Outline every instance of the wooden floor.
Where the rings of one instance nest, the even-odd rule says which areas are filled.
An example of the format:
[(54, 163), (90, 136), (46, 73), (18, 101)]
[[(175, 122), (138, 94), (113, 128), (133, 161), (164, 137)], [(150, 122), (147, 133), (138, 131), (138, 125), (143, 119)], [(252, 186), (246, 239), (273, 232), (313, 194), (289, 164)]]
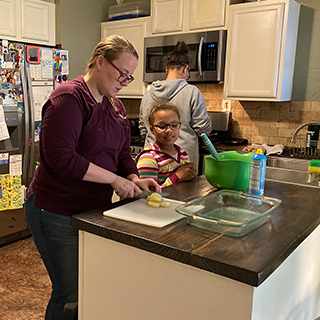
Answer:
[(30, 237), (0, 248), (0, 320), (40, 320), (44, 319), (45, 310), (51, 294), (51, 283), (41, 258), (31, 237)]

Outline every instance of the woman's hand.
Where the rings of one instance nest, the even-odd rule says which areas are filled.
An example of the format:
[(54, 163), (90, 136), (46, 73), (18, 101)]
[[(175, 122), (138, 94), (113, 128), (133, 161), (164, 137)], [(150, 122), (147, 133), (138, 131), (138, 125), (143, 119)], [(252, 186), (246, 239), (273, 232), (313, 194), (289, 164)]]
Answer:
[(190, 162), (181, 166), (177, 169), (175, 173), (179, 177), (180, 181), (188, 181), (196, 177), (197, 169), (196, 171), (196, 166), (191, 162)]
[(138, 186), (133, 182), (127, 179), (123, 178), (119, 176), (116, 176), (115, 180), (111, 183), (111, 185), (114, 189), (116, 193), (119, 197), (126, 198), (132, 198), (137, 196), (140, 192), (140, 190)]
[(132, 178), (131, 176), (131, 181), (133, 182), (142, 190), (150, 191), (154, 191), (159, 193), (161, 192), (161, 188), (157, 182), (153, 179), (151, 178), (141, 179), (135, 175)]

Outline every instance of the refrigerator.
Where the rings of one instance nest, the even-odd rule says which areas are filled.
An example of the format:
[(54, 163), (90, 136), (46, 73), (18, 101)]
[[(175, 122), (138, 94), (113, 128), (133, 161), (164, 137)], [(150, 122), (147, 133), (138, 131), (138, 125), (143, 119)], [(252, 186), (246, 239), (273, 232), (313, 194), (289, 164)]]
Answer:
[(28, 236), (30, 232), (26, 223), (24, 209), (27, 190), (38, 164), (39, 142), (41, 127), (41, 113), (43, 105), (53, 90), (59, 85), (68, 80), (69, 67), (68, 51), (58, 48), (11, 42), (10, 40), (0, 39), (0, 168), (0, 246)]

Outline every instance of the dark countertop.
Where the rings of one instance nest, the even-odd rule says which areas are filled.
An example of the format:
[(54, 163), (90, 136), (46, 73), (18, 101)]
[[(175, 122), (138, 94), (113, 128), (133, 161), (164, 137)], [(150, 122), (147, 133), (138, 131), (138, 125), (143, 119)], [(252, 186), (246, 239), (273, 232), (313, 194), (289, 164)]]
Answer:
[[(174, 260), (254, 286), (258, 286), (271, 275), (274, 271), (320, 223), (320, 188), (314, 188), (292, 185), (270, 181), (265, 182), (265, 196), (274, 197), (282, 200), (282, 204), (271, 213), (271, 219), (259, 228), (240, 238), (223, 235), (188, 225), (185, 218), (163, 228), (157, 228), (103, 216), (102, 212), (109, 208), (103, 208), (89, 212), (76, 215), (72, 217), (72, 225), (78, 229), (135, 247)], [(198, 197), (204, 196), (216, 190), (209, 184), (204, 176), (200, 176), (191, 181), (179, 183), (168, 187), (163, 191), (170, 191), (170, 198), (182, 201), (188, 201)], [(126, 200), (113, 204), (110, 208), (125, 204), (133, 200)]]

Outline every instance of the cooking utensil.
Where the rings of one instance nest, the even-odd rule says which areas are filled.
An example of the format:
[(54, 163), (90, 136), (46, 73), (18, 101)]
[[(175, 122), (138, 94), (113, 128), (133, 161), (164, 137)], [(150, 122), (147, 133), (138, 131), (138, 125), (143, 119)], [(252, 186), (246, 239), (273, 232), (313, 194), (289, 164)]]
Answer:
[(248, 153), (239, 153), (235, 151), (228, 151), (224, 152), (219, 152), (219, 160), (215, 159), (212, 155), (205, 156), (205, 174), (206, 178), (211, 185), (218, 189), (230, 189), (239, 191), (243, 191), (249, 188), (250, 175), (251, 163), (251, 158), (254, 154), (250, 152)]
[(136, 197), (141, 198), (146, 198), (153, 193), (156, 193), (162, 196), (163, 197), (168, 197), (169, 195), (169, 193), (167, 192), (162, 192), (160, 193), (152, 191), (141, 190), (138, 196)]
[(211, 153), (214, 158), (218, 160), (219, 159), (219, 155), (216, 150), (212, 143), (208, 137), (204, 132), (203, 134), (202, 132), (201, 137), (203, 141), (206, 145), (207, 146), (210, 153)]

